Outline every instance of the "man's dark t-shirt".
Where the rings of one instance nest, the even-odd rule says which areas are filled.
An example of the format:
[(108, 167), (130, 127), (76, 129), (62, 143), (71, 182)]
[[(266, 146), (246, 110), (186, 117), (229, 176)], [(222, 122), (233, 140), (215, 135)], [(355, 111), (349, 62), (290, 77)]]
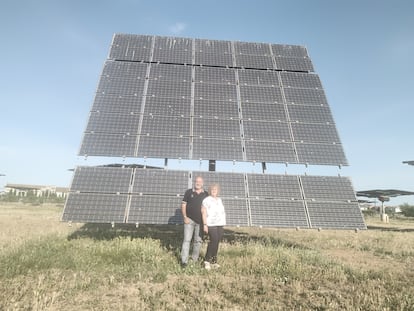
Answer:
[(208, 192), (207, 191), (203, 191), (199, 193), (196, 192), (192, 189), (188, 189), (185, 193), (182, 201), (187, 203), (186, 204), (186, 213), (187, 217), (188, 217), (198, 224), (201, 224), (202, 220), (201, 209), (202, 201), (208, 196)]

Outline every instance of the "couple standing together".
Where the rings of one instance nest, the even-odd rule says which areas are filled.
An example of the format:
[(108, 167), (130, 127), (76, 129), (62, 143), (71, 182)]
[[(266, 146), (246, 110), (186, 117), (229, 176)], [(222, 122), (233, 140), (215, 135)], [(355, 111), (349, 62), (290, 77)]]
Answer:
[[(206, 193), (203, 187), (203, 177), (197, 176), (192, 189), (188, 189), (185, 193), (182, 201), (181, 210), (184, 222), (184, 236), (181, 253), (181, 264), (184, 268), (188, 264), (191, 240), (193, 239), (193, 246), (191, 259), (196, 263), (198, 259), (202, 242), (201, 232), (207, 233), (209, 237), (209, 241), (206, 254), (204, 260), (204, 267), (208, 270), (212, 268), (218, 268), (217, 255), (219, 244), (224, 232), (224, 227), (226, 224), (226, 217), (224, 207), (221, 198), (218, 197), (220, 189), (218, 184), (212, 184)], [(202, 227), (202, 232), (199, 228)]]

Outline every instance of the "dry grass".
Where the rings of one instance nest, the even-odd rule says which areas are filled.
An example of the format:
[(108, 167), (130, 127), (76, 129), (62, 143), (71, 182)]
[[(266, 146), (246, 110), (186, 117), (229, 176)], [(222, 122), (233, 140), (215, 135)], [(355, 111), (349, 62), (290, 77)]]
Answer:
[(151, 226), (112, 228), (107, 226), (75, 224), (71, 227), (59, 221), (62, 207), (53, 205), (35, 206), (3, 203), (0, 208), (0, 310), (215, 310), (219, 309), (232, 310), (414, 310), (414, 273), (412, 269), (414, 262), (414, 221), (391, 219), (391, 224), (383, 224), (376, 218), (367, 220), (369, 231), (308, 230), (243, 228), (227, 228), (224, 240), (220, 247), (220, 260), (222, 267), (218, 270), (207, 272), (197, 264), (182, 270), (177, 262), (182, 235), (181, 226)]

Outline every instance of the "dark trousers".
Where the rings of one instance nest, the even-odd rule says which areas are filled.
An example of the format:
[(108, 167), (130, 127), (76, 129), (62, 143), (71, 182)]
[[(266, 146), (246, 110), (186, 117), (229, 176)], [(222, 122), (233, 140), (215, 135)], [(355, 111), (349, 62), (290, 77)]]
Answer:
[(211, 226), (213, 227), (208, 227), (209, 243), (208, 242), (207, 252), (205, 257), (205, 261), (207, 261), (211, 263), (216, 263), (217, 261), (217, 255), (220, 239), (221, 241), (224, 231), (224, 230), (223, 226)]

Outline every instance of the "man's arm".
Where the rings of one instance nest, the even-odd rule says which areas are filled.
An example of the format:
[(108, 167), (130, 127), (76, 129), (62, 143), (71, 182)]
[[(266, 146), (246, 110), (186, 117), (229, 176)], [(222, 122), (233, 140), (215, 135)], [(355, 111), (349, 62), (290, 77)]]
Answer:
[(184, 223), (187, 224), (190, 222), (189, 219), (186, 214), (186, 207), (187, 203), (184, 201), (182, 201), (181, 206), (181, 211)]

